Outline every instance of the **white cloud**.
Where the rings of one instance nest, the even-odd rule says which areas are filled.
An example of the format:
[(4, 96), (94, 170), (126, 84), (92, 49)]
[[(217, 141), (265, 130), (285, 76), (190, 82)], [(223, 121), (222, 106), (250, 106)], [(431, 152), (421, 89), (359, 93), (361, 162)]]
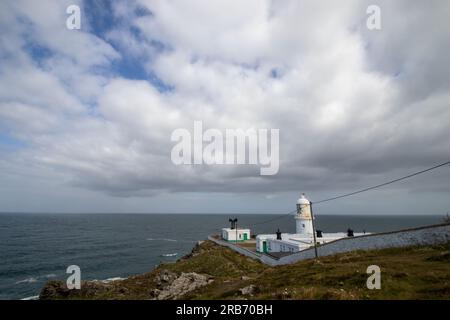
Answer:
[[(26, 167), (28, 162), (47, 168), (56, 181), (63, 175), (64, 184), (109, 195), (130, 197), (150, 195), (159, 200), (172, 193), (182, 198), (184, 192), (246, 193), (251, 192), (277, 201), (276, 193), (311, 191), (317, 196), (362, 186), (449, 159), (448, 85), (450, 78), (442, 46), (450, 46), (441, 27), (448, 25), (445, 13), (450, 7), (440, 2), (421, 10), (413, 10), (406, 4), (381, 3), (383, 25), (378, 34), (365, 30), (366, 3), (350, 1), (344, 5), (328, 1), (154, 1), (140, 0), (124, 6), (124, 2), (115, 3), (112, 14), (122, 19), (120, 24), (111, 26), (103, 39), (89, 33), (94, 27), (88, 25), (83, 32), (65, 30), (65, 2), (5, 2), (0, 14), (1, 24), (8, 32), (7, 41), (1, 41), (3, 67), (0, 71), (0, 124), (13, 136), (26, 142), (27, 146), (15, 154)], [(170, 160), (170, 133), (178, 127), (191, 128), (194, 120), (201, 120), (209, 128), (280, 128), (280, 173), (273, 177), (259, 177), (259, 168), (238, 166), (174, 166)], [(113, 63), (119, 63), (126, 58), (136, 59), (150, 78), (155, 75), (172, 90), (163, 90), (149, 80), (130, 80), (112, 71)], [(38, 61), (25, 48), (30, 40), (51, 51), (51, 55)], [(137, 15), (134, 5), (147, 8), (151, 14)], [(11, 156), (4, 153), (2, 166), (7, 170)], [(409, 32), (421, 35), (425, 42), (416, 43)], [(156, 41), (166, 49), (158, 51), (153, 45)], [(437, 186), (431, 182), (423, 187), (430, 190)]]

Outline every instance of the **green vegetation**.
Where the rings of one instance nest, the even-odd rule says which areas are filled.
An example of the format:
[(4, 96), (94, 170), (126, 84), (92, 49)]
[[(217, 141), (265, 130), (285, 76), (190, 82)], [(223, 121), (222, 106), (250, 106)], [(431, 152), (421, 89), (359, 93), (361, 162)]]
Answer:
[[(196, 247), (191, 254), (171, 264), (162, 264), (151, 272), (107, 284), (83, 283), (82, 290), (63, 293), (57, 289), (60, 283), (50, 281), (43, 290), (42, 298), (54, 299), (152, 299), (152, 291), (157, 287), (161, 273), (167, 271), (178, 274), (193, 272), (212, 276), (215, 281), (187, 293), (179, 298), (190, 299), (450, 299), (450, 245), (400, 248), (351, 252), (321, 258), (317, 260), (308, 260), (285, 266), (270, 267), (206, 240)], [(369, 290), (366, 286), (367, 277), (366, 270), (369, 265), (378, 265), (381, 269), (381, 290)]]

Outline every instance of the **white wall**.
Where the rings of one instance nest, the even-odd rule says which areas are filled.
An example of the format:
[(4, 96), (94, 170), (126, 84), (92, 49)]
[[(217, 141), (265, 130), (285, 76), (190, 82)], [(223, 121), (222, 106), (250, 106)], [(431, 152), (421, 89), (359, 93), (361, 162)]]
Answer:
[(237, 231), (236, 233), (236, 229), (222, 229), (222, 238), (228, 241), (236, 241), (236, 235), (238, 241), (243, 241), (244, 239), (244, 233), (245, 235), (246, 233), (248, 241), (250, 238), (250, 230), (248, 229), (237, 229)]
[(313, 231), (312, 220), (306, 219), (302, 219), (298, 217), (296, 217), (296, 233), (299, 234), (313, 234)]
[(256, 238), (256, 250), (259, 252), (263, 252), (263, 242), (266, 241), (266, 244), (268, 239), (276, 239), (276, 235), (272, 234), (268, 234), (266, 235), (258, 235)]
[(297, 252), (300, 250), (300, 246), (284, 242), (275, 239), (273, 240), (269, 240), (267, 241), (268, 247), (268, 251), (271, 252)]

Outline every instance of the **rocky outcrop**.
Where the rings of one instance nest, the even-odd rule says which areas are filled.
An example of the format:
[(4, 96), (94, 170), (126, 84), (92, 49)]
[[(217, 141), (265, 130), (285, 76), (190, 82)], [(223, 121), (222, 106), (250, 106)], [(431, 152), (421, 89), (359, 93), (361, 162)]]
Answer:
[(127, 299), (131, 296), (133, 296), (134, 290), (142, 291), (147, 285), (147, 293), (143, 299), (165, 300), (170, 299), (177, 299), (188, 293), (214, 282), (213, 277), (208, 275), (191, 272), (178, 274), (172, 271), (165, 269), (161, 269), (150, 282), (146, 282), (143, 278), (140, 282), (138, 277), (131, 277), (127, 280), (123, 281), (113, 281), (109, 282), (103, 281), (82, 281), (80, 290), (69, 290), (64, 281), (49, 281), (40, 292), (39, 299), (43, 300), (76, 299), (108, 299), (111, 297), (122, 299)]
[(114, 286), (110, 283), (98, 281), (82, 281), (81, 286), (82, 290), (78, 290), (74, 289), (72, 290), (68, 289), (66, 283), (62, 281), (48, 281), (41, 291), (39, 296), (39, 300), (51, 300), (79, 298), (88, 299), (96, 297), (103, 294), (112, 288)]
[(61, 299), (68, 298), (71, 292), (72, 291), (66, 288), (68, 287), (63, 285), (63, 282), (59, 281), (50, 281), (45, 284), (40, 293), (39, 298), (41, 300), (48, 300), (56, 298), (54, 297), (58, 297)]
[(256, 291), (256, 286), (254, 285), (249, 285), (249, 286), (239, 289), (240, 294), (243, 295), (248, 295), (252, 296)]
[(186, 273), (182, 273), (178, 276), (173, 272), (166, 270), (162, 270), (155, 280), (156, 284), (156, 288), (150, 291), (150, 293), (153, 299), (159, 300), (176, 299), (186, 294), (203, 286), (210, 284), (213, 280), (211, 276), (207, 275), (198, 274), (194, 272)]

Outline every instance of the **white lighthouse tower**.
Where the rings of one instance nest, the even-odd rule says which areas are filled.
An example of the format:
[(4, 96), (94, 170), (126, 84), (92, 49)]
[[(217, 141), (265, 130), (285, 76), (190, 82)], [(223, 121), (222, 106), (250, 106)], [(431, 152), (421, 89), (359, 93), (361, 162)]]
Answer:
[(304, 192), (297, 201), (297, 212), (295, 216), (296, 224), (296, 234), (307, 235), (313, 236), (313, 225), (311, 211), (310, 201), (306, 198)]

